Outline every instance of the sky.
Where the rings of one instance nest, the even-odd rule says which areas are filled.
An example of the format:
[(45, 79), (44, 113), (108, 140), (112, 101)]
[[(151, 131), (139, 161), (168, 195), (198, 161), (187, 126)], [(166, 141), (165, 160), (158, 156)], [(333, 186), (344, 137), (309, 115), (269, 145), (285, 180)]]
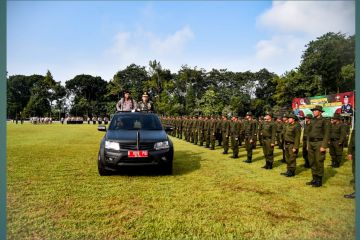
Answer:
[(212, 69), (227, 69), (231, 71), (257, 71), (263, 68), (280, 75), (299, 66), (305, 45), (328, 32), (341, 32), (347, 35), (353, 35), (355, 31), (355, 1), (190, 1), (101, 1), (7, 1), (7, 66), (8, 76), (20, 74), (27, 75), (38, 74), (45, 75), (49, 69), (55, 80), (64, 83), (79, 74), (88, 74), (101, 77), (109, 82), (117, 72), (124, 69), (132, 63), (148, 68), (150, 59), (160, 61), (163, 68), (176, 72), (185, 64), (191, 67), (203, 68), (208, 71)]

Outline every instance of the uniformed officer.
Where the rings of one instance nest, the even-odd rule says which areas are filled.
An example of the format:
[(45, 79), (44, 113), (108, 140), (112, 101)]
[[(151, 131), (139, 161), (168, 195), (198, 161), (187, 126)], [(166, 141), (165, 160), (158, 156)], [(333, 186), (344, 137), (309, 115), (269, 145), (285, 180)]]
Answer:
[(353, 129), (350, 136), (350, 140), (348, 148), (348, 159), (352, 161), (352, 166), (353, 180), (352, 180), (354, 192), (353, 193), (344, 195), (345, 198), (355, 198), (355, 129)]
[(149, 100), (149, 96), (147, 92), (143, 92), (145, 93), (142, 96), (142, 101), (138, 102), (137, 106), (137, 110), (139, 111), (143, 111), (152, 112), (154, 111), (153, 103), (150, 101)]
[(330, 135), (329, 150), (331, 157), (332, 161), (331, 165), (334, 169), (340, 167), (340, 164), (342, 160), (343, 150), (344, 144), (346, 140), (346, 129), (345, 125), (341, 122), (341, 117), (339, 114), (335, 113), (331, 120), (330, 129)]
[(322, 186), (322, 178), (324, 174), (324, 164), (326, 153), (326, 148), (328, 147), (329, 135), (329, 125), (328, 120), (324, 119), (322, 115), (323, 110), (321, 105), (317, 105), (311, 110), (313, 113), (313, 119), (311, 124), (309, 128), (308, 137), (308, 153), (309, 161), (312, 171), (313, 179), (305, 184), (310, 185), (314, 187), (318, 187)]
[(247, 160), (246, 160), (243, 162), (250, 163), (252, 162), (252, 151), (254, 147), (255, 142), (254, 141), (254, 136), (256, 133), (256, 125), (253, 120), (252, 118), (253, 116), (251, 112), (247, 112), (246, 115), (246, 120), (244, 120), (243, 125), (243, 129), (245, 142), (245, 146), (247, 153)]
[(209, 148), (210, 146), (210, 120), (209, 116), (205, 116), (204, 123), (204, 134), (205, 148)]
[(261, 116), (259, 117), (258, 126), (258, 133), (259, 145), (262, 146), (263, 146), (263, 141), (262, 143), (263, 138), (261, 134), (260, 134), (262, 127), (262, 125), (264, 120), (263, 116)]
[(239, 146), (240, 125), (240, 124), (237, 118), (237, 115), (233, 115), (233, 116), (230, 123), (230, 134), (231, 146), (233, 153), (232, 158), (238, 158)]
[(212, 115), (211, 117), (210, 124), (210, 142), (211, 146), (210, 149), (213, 150), (215, 149), (216, 131), (217, 131), (217, 122), (215, 118), (216, 117)]
[[(286, 162), (285, 157), (284, 143), (283, 134), (283, 130), (282, 132), (281, 130), (280, 137), (280, 147), (282, 151), (282, 158), (281, 162)], [(288, 120), (288, 114), (283, 114), (282, 118), (281, 123), (282, 130), (284, 129), (287, 124)]]
[(223, 140), (222, 135), (223, 137), (222, 132), (222, 126), (223, 118), (221, 116), (217, 116), (215, 120), (216, 120), (216, 138), (218, 141), (218, 146), (222, 146), (222, 142)]
[(222, 117), (222, 123), (221, 127), (222, 139), (223, 140), (222, 143), (224, 149), (223, 154), (228, 154), (229, 143), (230, 129), (230, 123), (227, 119), (226, 115), (224, 114)]
[(303, 129), (303, 133), (302, 152), (305, 163), (304, 166), (306, 168), (310, 168), (310, 166), (308, 158), (307, 138), (308, 137), (309, 125), (311, 124), (311, 120), (313, 117), (313, 115), (311, 114), (307, 114), (305, 117), (304, 125)]
[(275, 123), (276, 127), (276, 138), (277, 144), (279, 149), (283, 149), (283, 142), (282, 135), (283, 127), (283, 123), (281, 117), (277, 116), (276, 119)]
[(274, 122), (272, 120), (272, 115), (270, 112), (266, 112), (263, 125), (262, 124), (262, 129), (261, 134), (263, 137), (263, 151), (266, 162), (264, 166), (262, 168), (268, 169), (272, 169), (274, 160), (274, 156), (273, 155), (276, 138), (276, 126)]
[(295, 114), (289, 114), (288, 117), (288, 122), (284, 127), (283, 136), (284, 142), (285, 156), (287, 164), (287, 170), (285, 173), (281, 173), (281, 174), (286, 176), (287, 177), (291, 177), (295, 176), (296, 164), (296, 160), (298, 153), (300, 142), (301, 131), (301, 127), (299, 123), (297, 122), (297, 118)]
[(204, 122), (205, 124), (203, 117), (201, 116), (199, 116), (197, 128), (198, 128), (198, 137), (199, 145), (202, 146), (203, 146), (204, 138)]

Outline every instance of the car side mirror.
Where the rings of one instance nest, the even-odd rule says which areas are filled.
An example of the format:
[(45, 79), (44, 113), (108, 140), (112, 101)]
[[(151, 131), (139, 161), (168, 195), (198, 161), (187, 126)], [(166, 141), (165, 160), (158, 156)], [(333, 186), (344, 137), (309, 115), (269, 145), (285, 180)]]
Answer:
[(174, 130), (173, 127), (169, 126), (166, 126), (165, 128), (165, 132), (168, 132), (166, 133), (171, 132)]
[(105, 131), (106, 133), (106, 126), (103, 125), (99, 125), (98, 127), (98, 131)]

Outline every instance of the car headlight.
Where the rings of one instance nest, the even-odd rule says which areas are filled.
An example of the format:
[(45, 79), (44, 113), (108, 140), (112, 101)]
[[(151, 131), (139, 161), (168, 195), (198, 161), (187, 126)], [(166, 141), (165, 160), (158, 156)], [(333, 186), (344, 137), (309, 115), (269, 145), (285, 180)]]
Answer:
[(159, 142), (155, 143), (154, 148), (156, 150), (164, 149), (168, 149), (169, 147), (169, 142), (167, 141), (162, 141), (164, 142)]
[(120, 150), (120, 146), (118, 142), (109, 141), (105, 141), (105, 148), (108, 149), (116, 150)]

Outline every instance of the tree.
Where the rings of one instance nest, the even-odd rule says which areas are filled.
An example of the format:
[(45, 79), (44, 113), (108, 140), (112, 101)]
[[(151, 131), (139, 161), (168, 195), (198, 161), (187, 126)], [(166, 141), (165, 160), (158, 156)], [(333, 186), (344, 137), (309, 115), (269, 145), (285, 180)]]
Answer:
[(329, 32), (330, 33), (325, 34), (306, 45), (307, 48), (303, 54), (301, 63), (299, 69), (300, 73), (304, 76), (304, 80), (309, 84), (314, 81), (319, 84), (318, 89), (315, 94), (328, 94), (335, 93), (340, 89), (346, 91), (354, 89), (346, 89), (342, 87), (343, 82), (341, 80), (341, 70), (343, 66), (355, 63), (354, 62), (355, 56), (355, 45), (354, 36), (346, 37), (345, 34)]
[[(88, 116), (95, 112), (98, 113), (102, 112), (105, 107), (103, 107), (105, 100), (105, 96), (107, 92), (107, 82), (100, 77), (95, 77), (88, 75), (83, 74), (81, 75), (76, 75), (73, 79), (66, 81), (66, 89), (68, 98), (72, 96), (72, 108), (75, 108), (71, 112), (72, 114), (81, 115), (86, 115)], [(84, 100), (86, 103), (85, 105)]]

